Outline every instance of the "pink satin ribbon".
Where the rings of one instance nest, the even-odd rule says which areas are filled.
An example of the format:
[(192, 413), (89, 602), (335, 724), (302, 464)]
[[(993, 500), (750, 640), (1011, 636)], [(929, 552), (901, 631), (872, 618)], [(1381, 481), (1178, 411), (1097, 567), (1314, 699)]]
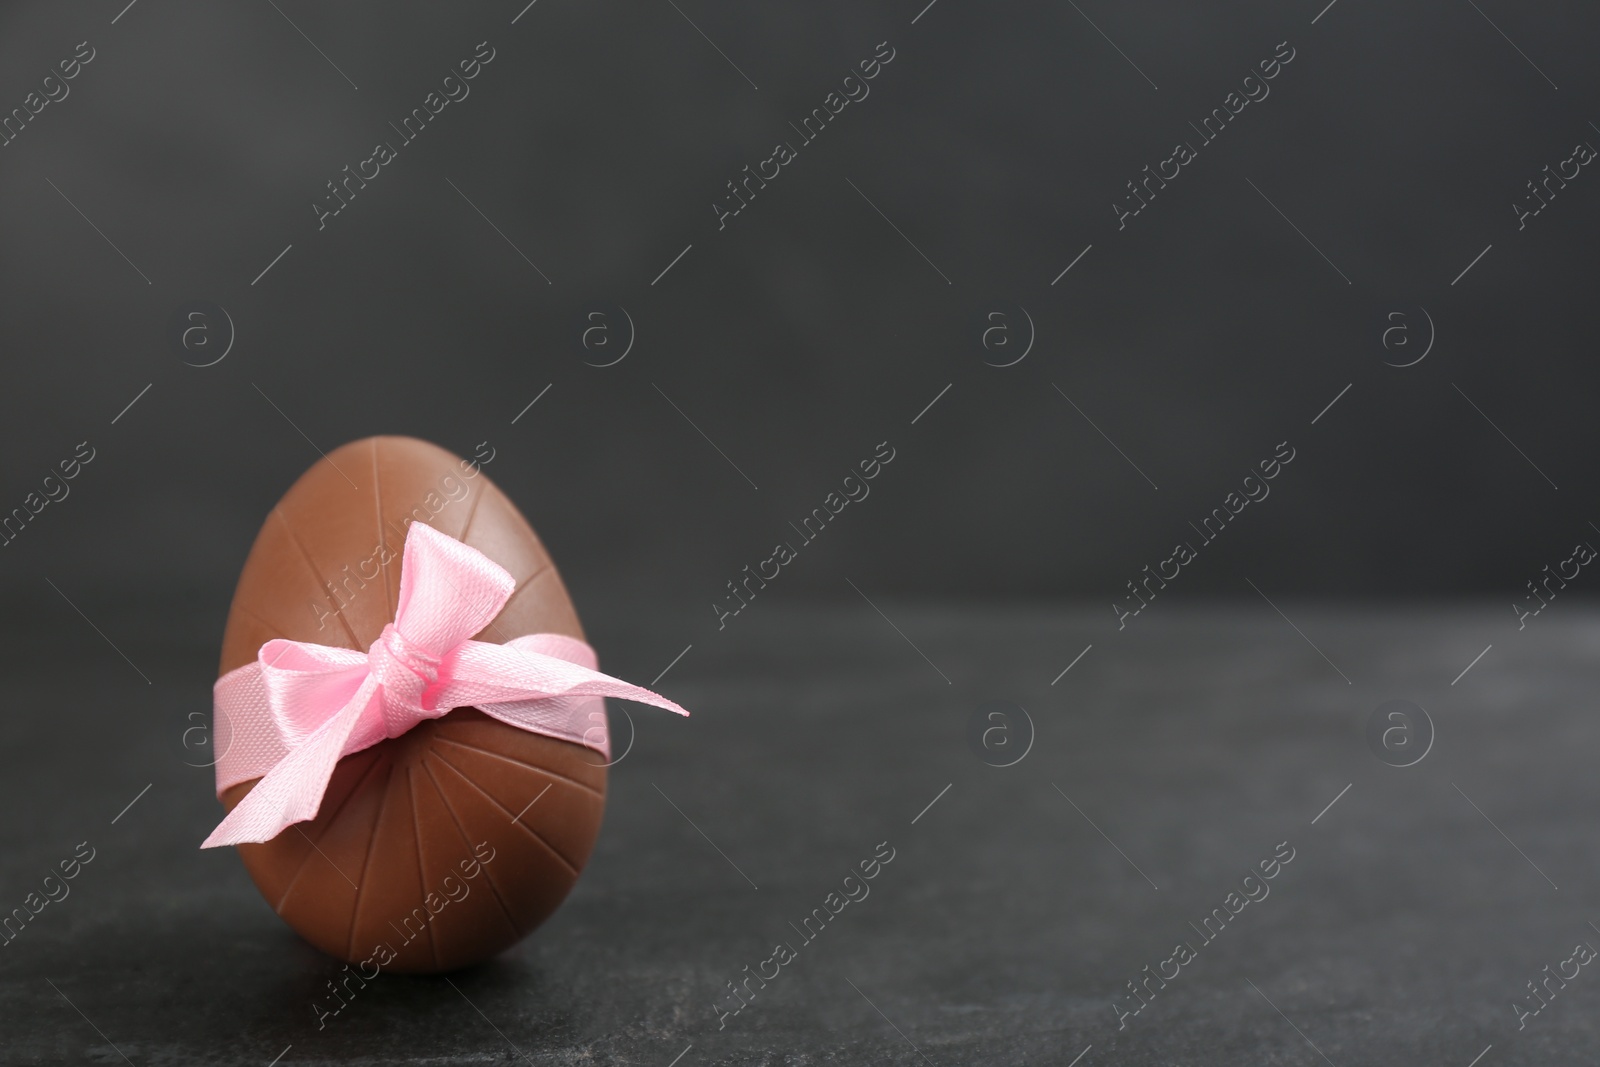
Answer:
[(597, 672), (594, 651), (582, 641), (556, 634), (525, 635), (500, 644), (470, 640), (498, 615), (517, 587), (510, 574), (480, 552), (419, 522), (412, 522), (406, 538), (395, 618), (365, 652), (281, 639), (265, 642), (256, 660), (224, 675), (214, 686), (214, 723), (226, 723), (231, 736), (216, 764), (218, 794), (238, 782), (262, 779), (204, 841), (202, 848), (271, 840), (291, 824), (315, 818), (337, 760), (463, 706), (471, 706), (513, 727), (587, 746), (610, 758), (602, 699), (610, 695), (689, 714), (681, 706), (648, 690)]

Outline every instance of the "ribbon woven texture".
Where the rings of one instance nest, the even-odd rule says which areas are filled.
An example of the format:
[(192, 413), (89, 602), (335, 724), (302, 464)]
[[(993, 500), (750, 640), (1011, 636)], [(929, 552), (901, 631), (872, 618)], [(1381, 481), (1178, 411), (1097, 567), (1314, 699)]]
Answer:
[(214, 686), (214, 721), (230, 726), (233, 740), (217, 763), (217, 792), (257, 777), (262, 779), (202, 843), (202, 848), (272, 840), (289, 825), (315, 818), (337, 760), (468, 705), (519, 729), (588, 746), (610, 758), (606, 731), (591, 718), (601, 696), (624, 698), (688, 715), (679, 705), (648, 690), (597, 672), (595, 652), (583, 641), (556, 634), (525, 635), (499, 645), (470, 639), (497, 616), (516, 588), (510, 574), (480, 552), (420, 522), (412, 522), (406, 538), (395, 618), (364, 653), (306, 642), (273, 639), (262, 646), (256, 660), (222, 676)]

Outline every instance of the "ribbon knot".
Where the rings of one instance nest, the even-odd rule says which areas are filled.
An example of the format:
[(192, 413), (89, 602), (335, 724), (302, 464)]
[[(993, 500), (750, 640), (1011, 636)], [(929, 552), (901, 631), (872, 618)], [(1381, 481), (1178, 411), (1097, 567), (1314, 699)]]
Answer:
[(232, 742), (217, 762), (217, 791), (254, 778), (261, 779), (206, 840), (201, 847), (269, 841), (289, 825), (315, 817), (337, 760), (468, 705), (514, 727), (585, 745), (609, 757), (608, 737), (593, 724), (604, 719), (602, 696), (631, 699), (688, 715), (679, 705), (648, 690), (597, 672), (594, 651), (583, 641), (555, 634), (524, 635), (500, 645), (471, 639), (497, 616), (517, 588), (510, 574), (480, 552), (419, 522), (411, 523), (405, 545), (396, 615), (365, 652), (281, 639), (265, 642), (255, 660), (219, 678), (214, 690), (214, 717), (231, 728)]
[(409, 640), (393, 624), (389, 623), (369, 648), (367, 656), (370, 670), (383, 690), (383, 708), (387, 737), (398, 737), (412, 727), (418, 715), (437, 717), (448, 712), (450, 707), (438, 712), (435, 696), (442, 660), (427, 648)]

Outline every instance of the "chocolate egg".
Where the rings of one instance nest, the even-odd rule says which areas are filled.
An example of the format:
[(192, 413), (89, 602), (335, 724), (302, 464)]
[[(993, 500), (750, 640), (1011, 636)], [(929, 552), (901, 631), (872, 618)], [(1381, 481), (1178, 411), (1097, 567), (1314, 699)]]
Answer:
[[(514, 728), (471, 708), (460, 708), (338, 761), (315, 819), (290, 826), (269, 842), (236, 846), (262, 897), (307, 941), (337, 959), (398, 972), (439, 972), (479, 962), (517, 942), (549, 916), (569, 893), (591, 852), (603, 815), (606, 775), (603, 757), (591, 748)], [(418, 520), (484, 553), (514, 577), (517, 591), (478, 640), (501, 642), (529, 633), (558, 633), (582, 640), (582, 627), (555, 567), (526, 519), (480, 469), (493, 455), (468, 462), (422, 440), (376, 436), (344, 445), (310, 468), (276, 505), (256, 538), (235, 591), (222, 646), (221, 674), (254, 660), (265, 641), (281, 638), (365, 651), (394, 618), (406, 527)], [(227, 787), (220, 799), (230, 812), (260, 779)]]

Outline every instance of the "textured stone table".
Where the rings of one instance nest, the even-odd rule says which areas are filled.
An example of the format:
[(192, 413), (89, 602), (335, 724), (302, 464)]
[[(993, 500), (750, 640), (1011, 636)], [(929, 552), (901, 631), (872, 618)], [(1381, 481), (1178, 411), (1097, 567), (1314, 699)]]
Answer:
[[(259, 1064), (359, 1063), (708, 1064), (1472, 1064), (1571, 1065), (1600, 1061), (1600, 975), (1587, 966), (1519, 1030), (1513, 1002), (1582, 940), (1600, 946), (1596, 685), (1600, 619), (1572, 601), (1518, 631), (1502, 606), (1375, 610), (1280, 603), (1293, 625), (1259, 601), (1205, 609), (1159, 602), (1120, 633), (1106, 608), (957, 609), (878, 600), (894, 627), (864, 602), (810, 610), (765, 602), (722, 634), (684, 633), (682, 621), (590, 613), (591, 632), (609, 670), (645, 682), (693, 639), (659, 687), (694, 710), (688, 722), (630, 707), (638, 738), (612, 774), (607, 824), (586, 876), (553, 921), (492, 965), (442, 978), (380, 978), (319, 1029), (315, 1009), (336, 969), (277, 921), (230, 852), (195, 848), (220, 815), (192, 728), (208, 709), (215, 636), (207, 622), (155, 628), (101, 606), (88, 613), (118, 641), (127, 663), (61, 604), (44, 605), (48, 631), (75, 634), (80, 655), (64, 670), (22, 636), (12, 644), (0, 783), (0, 904), (15, 908), (84, 840), (95, 858), (0, 954), (0, 1062), (30, 1063)], [(1421, 763), (1395, 769), (1370, 751), (1363, 729), (1376, 706), (1398, 697), (1426, 708), (1437, 736)], [(1013, 767), (989, 767), (968, 741), (972, 712), (991, 699), (1020, 703), (1036, 728), (1031, 748)], [(809, 942), (796, 929), (884, 841), (895, 858)], [(1284, 841), (1291, 860), (1210, 940), (1196, 929)], [(783, 940), (796, 956), (719, 1030), (716, 1005)], [(1179, 971), (1121, 1030), (1114, 1004), (1147, 967)], [(1017, 751), (1027, 729), (1015, 714), (988, 754)], [(1181, 940), (1195, 952), (1182, 966), (1165, 963)]]

